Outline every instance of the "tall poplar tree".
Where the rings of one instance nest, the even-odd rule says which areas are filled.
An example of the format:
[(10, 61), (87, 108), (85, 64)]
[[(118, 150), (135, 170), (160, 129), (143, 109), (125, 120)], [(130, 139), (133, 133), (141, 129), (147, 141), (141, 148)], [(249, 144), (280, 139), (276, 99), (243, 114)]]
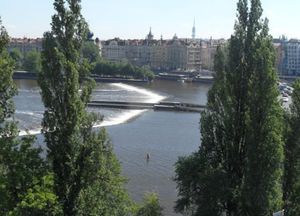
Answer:
[(282, 189), (281, 182), (283, 171), (283, 111), (279, 101), (279, 93), (277, 85), (278, 78), (275, 69), (275, 55), (271, 37), (268, 33), (268, 20), (261, 21), (260, 19), (262, 12), (260, 1), (253, 0), (250, 14), (249, 15), (248, 39), (249, 46), (247, 49), (247, 69), (250, 73), (248, 111), (245, 156), (245, 174), (242, 186), (242, 214), (254, 216), (272, 215), (272, 213), (281, 209), (282, 203), (281, 199), (282, 195)]
[[(52, 30), (44, 34), (42, 58), (42, 72), (40, 72), (38, 81), (41, 88), (41, 93), (45, 108), (42, 129), (48, 149), (48, 158), (51, 164), (54, 175), (54, 191), (63, 209), (63, 215), (124, 215), (128, 208), (127, 195), (123, 187), (124, 180), (120, 175), (120, 166), (112, 151), (112, 147), (104, 130), (98, 133), (92, 131), (93, 123), (97, 120), (95, 115), (86, 112), (86, 106), (89, 101), (94, 82), (85, 78), (89, 69), (86, 61), (79, 54), (87, 35), (88, 27), (81, 14), (80, 0), (54, 0), (54, 6), (56, 14), (52, 16)], [(80, 77), (85, 79), (80, 81)]]
[(284, 212), (285, 216), (295, 216), (299, 215), (300, 209), (300, 80), (297, 80), (294, 84), (294, 90), (292, 96), (292, 104), (290, 107), (290, 113), (288, 113), (287, 122), (287, 131), (285, 148), (284, 179), (283, 183), (284, 199)]
[(268, 34), (267, 20), (261, 20), (262, 8), (259, 0), (239, 0), (237, 4), (237, 19), (234, 32), (229, 41), (228, 46), (218, 49), (215, 61), (216, 80), (208, 95), (207, 110), (201, 114), (201, 145), (199, 151), (189, 157), (180, 159), (176, 165), (176, 179), (180, 197), (177, 202), (176, 211), (185, 212), (189, 215), (221, 215), (236, 216), (240, 215), (251, 216), (261, 216), (270, 215), (280, 208), (281, 190), (280, 186), (282, 170), (281, 166), (283, 158), (282, 139), (282, 111), (278, 100), (277, 79), (274, 67), (274, 52), (271, 38)]

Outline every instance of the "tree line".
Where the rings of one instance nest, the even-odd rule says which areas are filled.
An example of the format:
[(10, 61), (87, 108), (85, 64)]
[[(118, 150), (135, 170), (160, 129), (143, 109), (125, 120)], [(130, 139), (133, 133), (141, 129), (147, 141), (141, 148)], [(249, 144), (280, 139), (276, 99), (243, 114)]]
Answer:
[(130, 78), (148, 80), (150, 81), (154, 79), (154, 73), (150, 70), (146, 68), (140, 67), (135, 66), (130, 63), (114, 63), (102, 60), (96, 63), (94, 68), (93, 73), (94, 74), (106, 77), (113, 77)]
[(134, 65), (127, 61), (119, 62), (111, 62), (106, 60), (101, 57), (99, 53), (99, 49), (94, 42), (94, 41), (84, 41), (81, 51), (82, 57), (88, 60), (89, 64), (91, 64), (92, 68), (91, 70), (93, 75), (97, 75), (103, 77), (109, 77), (126, 78), (141, 79), (150, 81), (154, 79), (154, 73), (147, 67), (139, 67)]
[(41, 61), (41, 54), (40, 52), (36, 50), (32, 50), (27, 52), (23, 54), (18, 48), (13, 48), (9, 53), (10, 57), (14, 60), (15, 64), (15, 70), (22, 70), (36, 73), (40, 72), (42, 68)]
[[(154, 73), (148, 68), (135, 66), (128, 62), (122, 62), (118, 63), (110, 62), (101, 58), (99, 53), (99, 49), (95, 43), (92, 39), (88, 38), (89, 33), (88, 33), (84, 40), (80, 49), (80, 55), (82, 59), (86, 61), (90, 65), (90, 69), (92, 74), (104, 77), (110, 77), (127, 78), (148, 80), (150, 81), (154, 79)], [(42, 68), (42, 63), (41, 52), (36, 50), (32, 50), (22, 54), (18, 48), (13, 48), (9, 53), (10, 57), (15, 61), (15, 70), (22, 70), (37, 73), (41, 72)]]

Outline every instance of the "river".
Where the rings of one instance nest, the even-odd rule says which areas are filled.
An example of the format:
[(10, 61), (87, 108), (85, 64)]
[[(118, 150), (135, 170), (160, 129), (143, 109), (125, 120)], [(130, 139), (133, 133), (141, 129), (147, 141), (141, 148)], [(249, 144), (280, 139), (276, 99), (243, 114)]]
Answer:
[[(105, 126), (113, 143), (115, 152), (122, 165), (122, 172), (129, 180), (126, 186), (131, 196), (134, 200), (139, 202), (142, 200), (143, 194), (147, 191), (158, 193), (160, 201), (164, 209), (164, 215), (176, 215), (173, 211), (174, 203), (177, 195), (175, 182), (172, 180), (174, 176), (174, 164), (180, 156), (185, 156), (198, 149), (200, 142), (199, 123), (200, 117), (200, 113), (167, 112), (148, 110), (139, 110), (101, 109), (94, 108), (90, 110), (104, 115), (104, 121), (96, 126)], [(174, 101), (186, 102), (202, 104), (206, 104), (207, 98), (207, 93), (211, 84), (195, 83), (182, 83), (171, 81), (157, 81), (150, 83), (135, 84), (105, 83), (99, 83), (92, 95), (93, 99), (104, 100), (114, 100), (143, 102)], [(40, 91), (35, 81), (25, 80), (16, 80), (19, 92), (14, 98), (16, 109), (15, 117), (18, 122), (22, 134), (26, 134), (28, 131), (33, 134), (39, 134), (42, 115), (44, 110), (40, 95)], [(38, 139), (38, 145), (44, 146), (42, 139)], [(147, 163), (146, 154), (150, 154), (150, 159)]]

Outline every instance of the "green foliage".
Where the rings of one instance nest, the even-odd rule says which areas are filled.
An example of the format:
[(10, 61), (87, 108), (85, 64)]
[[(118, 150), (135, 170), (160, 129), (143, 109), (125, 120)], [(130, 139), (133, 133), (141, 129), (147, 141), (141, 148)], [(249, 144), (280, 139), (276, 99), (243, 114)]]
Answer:
[(33, 148), (32, 143), (34, 142), (35, 138), (31, 136), (27, 136), (20, 138), (18, 134), (17, 124), (12, 119), (14, 112), (14, 107), (12, 98), (17, 92), (12, 77), (14, 67), (14, 63), (6, 51), (5, 47), (8, 42), (8, 36), (0, 21), (1, 30), (0, 35), (0, 215), (6, 215), (13, 210), (16, 206), (20, 204), (22, 197), (26, 195), (28, 190), (33, 186), (33, 179), (40, 179), (44, 174), (47, 168), (46, 164), (40, 156), (41, 150), (40, 148)]
[(138, 216), (162, 216), (162, 208), (159, 203), (159, 200), (156, 194), (154, 193), (146, 193), (144, 196), (144, 200), (142, 206), (138, 207), (137, 212), (133, 215)]
[(21, 201), (18, 204), (8, 215), (17, 216), (21, 215), (26, 216), (49, 216), (62, 215), (62, 211), (56, 197), (53, 193), (53, 175), (49, 174), (38, 180), (33, 178), (33, 184), (32, 188), (29, 188), (26, 194), (21, 197)]
[(88, 63), (94, 63), (100, 61), (100, 52), (99, 47), (93, 42), (95, 41), (85, 41), (83, 44), (81, 51), (82, 56), (90, 62)]
[[(126, 215), (131, 211), (132, 205), (126, 191), (123, 186), (126, 180), (121, 175), (121, 167), (113, 152), (112, 144), (109, 140), (105, 129), (101, 129), (99, 133), (92, 132), (88, 129), (84, 133), (93, 141), (89, 143), (89, 148), (92, 153), (85, 161), (86, 165), (85, 164), (86, 169), (84, 173), (85, 177), (90, 184), (85, 187), (80, 193), (80, 198), (78, 201), (78, 208), (77, 215), (88, 215), (119, 216)], [(98, 163), (98, 166), (93, 165)]]
[(178, 194), (179, 198), (176, 203), (175, 210), (188, 215), (201, 215), (205, 216), (216, 215), (221, 215), (224, 210), (224, 202), (230, 195), (230, 187), (229, 189), (230, 180), (225, 170), (222, 166), (223, 156), (221, 152), (225, 150), (224, 135), (225, 129), (224, 118), (228, 118), (224, 112), (224, 104), (227, 100), (228, 96), (225, 89), (225, 65), (226, 61), (225, 56), (226, 52), (225, 48), (218, 47), (215, 62), (215, 68), (216, 74), (214, 84), (208, 94), (207, 110), (201, 113), (201, 124), (202, 143), (199, 151), (187, 157), (180, 158), (175, 165), (175, 181), (177, 182)]
[(41, 71), (41, 56), (40, 52), (39, 52), (35, 50), (30, 50), (32, 51), (27, 52), (24, 57), (23, 64), (23, 69), (29, 72), (33, 72), (37, 73)]
[[(253, 215), (267, 215), (272, 213), (281, 209), (282, 203), (282, 189), (281, 185), (283, 157), (283, 114), (282, 109), (279, 104), (278, 98), (279, 94), (276, 83), (278, 79), (274, 66), (275, 57), (272, 43), (272, 39), (268, 34), (267, 22), (263, 23), (257, 23), (254, 28), (258, 29), (261, 24), (261, 30), (257, 37), (258, 37), (249, 48), (249, 50), (255, 50), (250, 57), (248, 61), (249, 67), (252, 72), (250, 79), (253, 81), (249, 83), (249, 101), (248, 124), (246, 140), (246, 154), (245, 175), (242, 196), (243, 201), (242, 206), (244, 214)], [(260, 8), (256, 13), (262, 13)], [(258, 21), (261, 14), (256, 17)]]
[(292, 96), (292, 103), (290, 107), (290, 113), (287, 113), (287, 129), (286, 134), (285, 157), (285, 161), (284, 165), (285, 169), (284, 174), (283, 188), (284, 194), (284, 207), (286, 216), (294, 216), (299, 215), (300, 209), (300, 147), (300, 80), (297, 80), (294, 84), (294, 90)]
[[(176, 170), (175, 168), (176, 176), (175, 181), (177, 182), (178, 196), (181, 198), (176, 201), (175, 211), (183, 213), (183, 215), (221, 215), (222, 207), (220, 203), (218, 202), (219, 198), (226, 195), (224, 180), (225, 174), (220, 171), (216, 169), (208, 169), (209, 163), (206, 162), (204, 157), (199, 155), (200, 153), (197, 152), (187, 157), (183, 157), (178, 160), (176, 164)], [(206, 169), (209, 171), (207, 173), (201, 172)]]
[(92, 69), (95, 66), (89, 62), (88, 59), (84, 58), (83, 57), (80, 61), (79, 72), (79, 81), (81, 88), (86, 87), (87, 87), (91, 90), (93, 89), (95, 85), (95, 81), (90, 77)]
[(271, 38), (268, 34), (268, 22), (261, 19), (262, 9), (259, 0), (251, 0), (249, 8), (247, 0), (240, 0), (237, 5), (238, 11), (235, 32), (231, 37), (228, 46), (217, 50), (215, 61), (216, 80), (208, 95), (207, 110), (201, 114), (201, 146), (198, 152), (189, 157), (181, 158), (176, 165), (176, 180), (178, 185), (179, 199), (175, 209), (180, 212), (186, 212), (191, 215), (265, 216), (281, 209), (281, 182), (283, 157), (282, 118), (282, 110), (278, 101), (277, 79), (274, 67), (274, 52)]
[[(79, 93), (79, 52), (83, 41), (84, 29), (86, 25), (80, 14), (80, 8), (79, 1), (67, 2), (69, 8), (65, 8), (65, 1), (55, 1), (54, 6), (57, 13), (52, 18), (52, 31), (44, 34), (42, 61), (43, 70), (39, 75), (38, 81), (42, 91), (42, 97), (46, 110), (44, 114), (43, 125), (43, 131), (48, 149), (48, 158), (52, 165), (54, 176), (54, 191), (63, 207), (64, 215), (75, 215), (75, 204), (81, 190), (87, 182), (82, 177), (82, 173), (85, 168), (83, 163), (86, 155), (88, 154), (79, 129), (83, 127), (82, 123), (87, 115), (84, 109), (84, 105)], [(68, 19), (70, 22), (63, 22)]]
[(5, 28), (2, 24), (2, 21), (0, 16), (0, 53), (2, 53), (6, 47), (9, 41), (9, 37)]
[(94, 74), (102, 76), (115, 77), (142, 79), (154, 80), (154, 73), (151, 71), (147, 69), (135, 66), (129, 63), (113, 63), (105, 61), (100, 61), (98, 62), (97, 62), (93, 71)]
[[(1, 19), (0, 20), (0, 94), (0, 124), (2, 125), (7, 118), (11, 117), (11, 116), (14, 112), (14, 108), (12, 98), (16, 93), (16, 88), (14, 84), (12, 79), (13, 71), (13, 62), (11, 58), (9, 56), (6, 51), (6, 47), (8, 43), (9, 39), (8, 35), (4, 27), (2, 26)], [(3, 133), (5, 129), (4, 128), (0, 130)]]
[(48, 149), (48, 157), (54, 176), (54, 192), (62, 206), (63, 215), (123, 215), (128, 205), (127, 193), (123, 188), (124, 181), (120, 175), (119, 163), (115, 158), (114, 154), (105, 131), (99, 133), (93, 132), (92, 126), (98, 120), (96, 115), (87, 112), (86, 107), (91, 95), (95, 82), (87, 78), (90, 68), (89, 62), (81, 56), (80, 52), (87, 35), (88, 27), (80, 12), (81, 8), (79, 0), (55, 0), (54, 5), (56, 13), (52, 18), (52, 30), (44, 34), (42, 57), (42, 63), (43, 69), (39, 74), (38, 82), (41, 88), (41, 93), (45, 108), (42, 129)]
[[(2, 138), (0, 142), (1, 147), (0, 152), (0, 164), (1, 168), (0, 187), (0, 201), (0, 212), (6, 212), (12, 209), (21, 201), (21, 197), (27, 193), (27, 190), (33, 186), (33, 179), (35, 178), (39, 179), (43, 176), (46, 170), (46, 165), (44, 161), (40, 158), (41, 149), (33, 148), (32, 145), (34, 138), (32, 137), (23, 137), (22, 139), (18, 138), (18, 131), (15, 124), (11, 123), (6, 129), (11, 132), (8, 137)], [(6, 135), (0, 134), (4, 136)]]
[(14, 60), (15, 64), (15, 70), (21, 70), (22, 68), (23, 55), (22, 54), (20, 50), (16, 48), (12, 49), (9, 53), (10, 57)]

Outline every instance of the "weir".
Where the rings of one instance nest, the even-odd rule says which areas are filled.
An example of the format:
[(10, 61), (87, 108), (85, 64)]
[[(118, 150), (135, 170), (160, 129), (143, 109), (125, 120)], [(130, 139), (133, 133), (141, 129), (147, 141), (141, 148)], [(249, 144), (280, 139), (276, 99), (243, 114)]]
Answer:
[(109, 108), (130, 109), (151, 109), (165, 111), (173, 111), (194, 112), (200, 112), (202, 111), (207, 107), (204, 105), (190, 103), (174, 102), (166, 102), (168, 101), (155, 103), (137, 102), (117, 101), (97, 101), (93, 100), (88, 103), (89, 108), (90, 107), (102, 107)]

